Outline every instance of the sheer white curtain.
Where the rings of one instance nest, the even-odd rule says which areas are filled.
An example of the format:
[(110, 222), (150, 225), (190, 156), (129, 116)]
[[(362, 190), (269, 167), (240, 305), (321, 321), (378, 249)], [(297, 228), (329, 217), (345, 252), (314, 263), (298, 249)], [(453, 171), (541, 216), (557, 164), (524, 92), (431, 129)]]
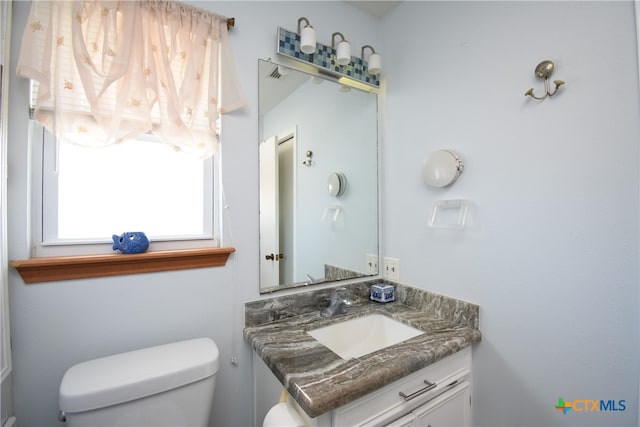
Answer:
[(17, 74), (38, 82), (35, 117), (60, 138), (82, 145), (101, 146), (132, 139), (150, 131), (178, 150), (187, 150), (203, 157), (214, 155), (217, 145), (217, 115), (243, 106), (246, 102), (238, 83), (228, 41), (227, 18), (173, 1), (144, 0), (140, 1), (43, 1), (33, 0), (24, 34), (17, 69)]

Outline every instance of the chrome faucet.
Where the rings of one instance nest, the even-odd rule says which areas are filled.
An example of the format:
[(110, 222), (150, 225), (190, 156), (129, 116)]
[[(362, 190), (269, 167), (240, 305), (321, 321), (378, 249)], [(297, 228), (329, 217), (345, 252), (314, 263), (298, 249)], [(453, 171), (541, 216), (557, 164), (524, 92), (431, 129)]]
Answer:
[(312, 276), (308, 273), (305, 273), (306, 279), (308, 280), (304, 283), (307, 285), (311, 284), (315, 284), (322, 283), (326, 281), (326, 278), (324, 277), (316, 278)]
[(351, 306), (351, 301), (347, 299), (339, 297), (339, 291), (347, 290), (344, 288), (337, 288), (333, 289), (330, 297), (330, 302), (329, 306), (320, 311), (321, 317), (331, 317), (336, 315), (345, 314), (348, 306)]

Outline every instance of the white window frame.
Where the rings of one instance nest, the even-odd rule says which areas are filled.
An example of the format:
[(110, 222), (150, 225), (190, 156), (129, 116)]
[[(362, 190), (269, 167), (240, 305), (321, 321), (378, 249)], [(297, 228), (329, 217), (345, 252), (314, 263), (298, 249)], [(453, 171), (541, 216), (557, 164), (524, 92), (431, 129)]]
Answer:
[[(43, 220), (46, 208), (43, 202), (43, 192), (46, 187), (47, 174), (45, 168), (45, 150), (51, 150), (46, 156), (55, 156), (56, 137), (35, 120), (30, 120), (29, 138), (31, 142), (32, 152), (32, 199), (31, 218), (32, 224), (31, 239), (31, 257), (46, 257), (103, 254), (116, 253), (112, 248), (113, 241), (109, 239), (91, 241), (87, 240), (78, 241), (70, 240), (45, 240), (43, 236)], [(211, 207), (207, 207), (211, 213), (207, 219), (209, 229), (204, 235), (171, 237), (156, 239), (150, 237), (151, 242), (148, 251), (172, 250), (220, 247), (220, 240), (221, 224), (220, 197), (222, 193), (219, 189), (220, 178), (219, 173), (219, 155), (215, 155), (208, 159), (211, 178), (211, 182), (205, 185), (205, 191), (212, 191)], [(127, 230), (114, 230), (114, 235)]]
[[(5, 381), (10, 375), (12, 371), (11, 337), (10, 328), (8, 281), (8, 258), (7, 235), (7, 131), (9, 75), (9, 54), (11, 38), (11, 20), (12, 2), (1, 2), (0, 7), (0, 61), (1, 70), (0, 75), (0, 211), (0, 326), (0, 384), (5, 391)], [(11, 385), (9, 380), (9, 389), (11, 392)]]

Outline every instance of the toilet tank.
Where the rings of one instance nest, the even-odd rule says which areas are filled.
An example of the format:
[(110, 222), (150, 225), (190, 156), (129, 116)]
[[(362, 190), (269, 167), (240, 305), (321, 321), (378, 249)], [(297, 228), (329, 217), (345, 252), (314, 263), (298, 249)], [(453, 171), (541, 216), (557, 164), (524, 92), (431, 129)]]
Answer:
[(214, 341), (208, 338), (201, 338), (142, 349), (83, 362), (69, 368), (62, 380), (59, 392), (59, 405), (69, 427), (87, 426), (206, 426), (209, 420), (215, 384), (215, 375), (219, 367), (219, 351)]

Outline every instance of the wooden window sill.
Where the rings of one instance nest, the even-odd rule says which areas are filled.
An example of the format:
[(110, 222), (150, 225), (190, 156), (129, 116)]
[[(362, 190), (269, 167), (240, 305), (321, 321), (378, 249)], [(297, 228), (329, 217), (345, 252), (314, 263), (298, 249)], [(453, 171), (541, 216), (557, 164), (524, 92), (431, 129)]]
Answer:
[(123, 275), (208, 267), (224, 266), (230, 254), (236, 250), (232, 246), (223, 248), (211, 248), (147, 252), (138, 254), (116, 254), (36, 258), (25, 260), (10, 261), (10, 265), (16, 269), (22, 277), (25, 283), (32, 283)]

